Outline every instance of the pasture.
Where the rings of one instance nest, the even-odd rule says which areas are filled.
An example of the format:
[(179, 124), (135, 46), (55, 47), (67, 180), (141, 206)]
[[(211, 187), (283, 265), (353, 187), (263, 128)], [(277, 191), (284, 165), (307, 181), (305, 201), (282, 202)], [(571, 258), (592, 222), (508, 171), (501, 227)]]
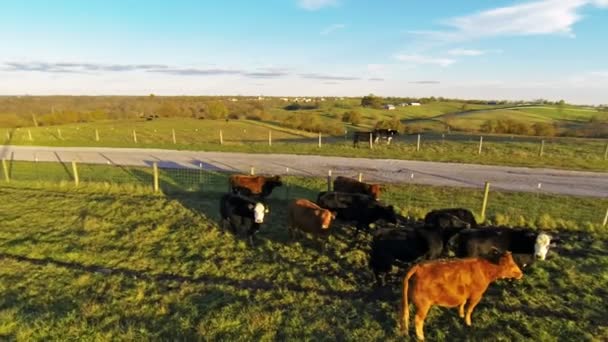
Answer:
[[(164, 195), (151, 193), (149, 186), (130, 184), (114, 185), (92, 182), (75, 189), (70, 183), (14, 182), (0, 186), (0, 259), (0, 337), (12, 340), (148, 340), (152, 339), (213, 340), (400, 340), (397, 323), (400, 288), (398, 283), (384, 289), (375, 289), (366, 263), (369, 237), (353, 245), (350, 228), (337, 226), (326, 253), (311, 239), (289, 240), (285, 223), (285, 197), (314, 197), (324, 184), (323, 180), (290, 178), (289, 193), (278, 192), (271, 197), (271, 219), (261, 230), (256, 248), (249, 247), (242, 235), (222, 234), (218, 227), (218, 198), (224, 187), (202, 192), (165, 191)], [(583, 206), (599, 212), (608, 205), (605, 200), (553, 196), (515, 193), (493, 194), (504, 205), (522, 209), (522, 217), (549, 210), (572, 212), (572, 221), (564, 226), (560, 223), (551, 230), (565, 241), (560, 247), (550, 251), (547, 261), (534, 264), (521, 281), (493, 283), (473, 315), (473, 328), (466, 327), (454, 309), (433, 308), (427, 320), (425, 330), (427, 339), (437, 341), (472, 340), (605, 340), (608, 336), (608, 321), (605, 314), (608, 295), (608, 243), (604, 228), (597, 226), (593, 229), (575, 214)], [(385, 200), (418, 217), (429, 209), (456, 205), (474, 208), (480, 198), (476, 190), (401, 185), (388, 187)], [(535, 207), (530, 203), (544, 203), (542, 207)], [(491, 217), (499, 218), (496, 210)]]
[[(74, 124), (50, 127), (11, 129), (0, 129), (0, 136), (6, 144), (46, 146), (127, 147), (236, 152), (306, 154), (355, 157), (420, 160), (537, 167), (546, 167), (568, 169), (602, 171), (608, 170), (608, 161), (606, 157), (606, 142), (600, 139), (546, 138), (543, 148), (543, 156), (539, 156), (541, 139), (537, 137), (517, 137), (501, 135), (484, 135), (483, 152), (479, 155), (479, 136), (458, 134), (421, 134), (421, 149), (417, 151), (417, 135), (401, 135), (390, 147), (379, 143), (372, 151), (364, 145), (360, 148), (352, 148), (352, 132), (344, 136), (336, 137), (323, 136), (321, 149), (318, 145), (318, 134), (281, 127), (273, 123), (250, 120), (230, 120), (160, 119), (152, 121), (129, 120)], [(220, 129), (222, 133), (223, 144), (220, 144)], [(269, 146), (269, 133), (273, 144)], [(175, 130), (175, 143), (172, 139)], [(99, 137), (97, 142), (96, 131)]]

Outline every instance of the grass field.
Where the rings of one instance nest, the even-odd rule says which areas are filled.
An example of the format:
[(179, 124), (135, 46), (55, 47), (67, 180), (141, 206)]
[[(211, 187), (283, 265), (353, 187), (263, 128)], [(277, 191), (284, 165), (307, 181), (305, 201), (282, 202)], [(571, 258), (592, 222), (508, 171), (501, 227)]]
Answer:
[[(152, 194), (149, 186), (86, 184), (77, 189), (67, 182), (51, 184), (21, 182), (0, 187), (0, 297), (0, 338), (11, 340), (147, 340), (151, 339), (210, 340), (398, 340), (397, 311), (400, 299), (398, 283), (382, 290), (374, 288), (366, 263), (369, 238), (352, 245), (351, 229), (336, 226), (327, 251), (322, 253), (315, 241), (305, 238), (292, 243), (285, 228), (285, 194), (280, 191), (272, 196), (270, 222), (262, 228), (256, 248), (249, 248), (241, 235), (221, 234), (218, 228), (218, 192)], [(426, 337), (435, 341), (474, 340), (605, 340), (608, 336), (606, 309), (608, 294), (608, 242), (605, 229), (589, 227), (576, 213), (582, 206), (597, 211), (605, 210), (608, 203), (603, 200), (544, 195), (541, 202), (535, 194), (495, 193), (489, 208), (512, 206), (524, 216), (553, 209), (554, 215), (568, 207), (573, 215), (566, 228), (553, 229), (564, 241), (563, 246), (549, 252), (548, 261), (535, 263), (522, 280), (514, 283), (500, 282), (492, 286), (473, 314), (473, 328), (467, 328), (458, 317), (455, 309), (432, 309), (427, 320)], [(471, 206), (478, 204), (479, 191), (451, 188), (394, 186), (388, 189), (386, 199), (416, 216), (428, 209), (450, 205)], [(291, 178), (290, 196), (313, 198), (323, 185), (323, 180)], [(543, 203), (542, 208), (529, 205), (536, 202)], [(496, 209), (491, 216), (500, 217)]]
[[(470, 135), (422, 135), (421, 151), (416, 151), (416, 135), (405, 135), (396, 140), (392, 146), (378, 145), (373, 151), (366, 148), (352, 148), (351, 137), (324, 137), (322, 148), (318, 148), (318, 134), (282, 128), (271, 123), (243, 120), (226, 122), (222, 121), (183, 119), (161, 119), (152, 121), (109, 121), (91, 124), (81, 124), (13, 130), (0, 130), (0, 137), (4, 138), (5, 144), (24, 145), (133, 147), (236, 152), (310, 154), (355, 157), (404, 159), (522, 166), (604, 171), (608, 170), (608, 162), (605, 158), (606, 142), (599, 139), (546, 139), (543, 157), (539, 158), (540, 138), (514, 138), (510, 136), (485, 136), (482, 154), (478, 154), (479, 137)], [(219, 133), (221, 129), (224, 144), (220, 146)], [(272, 136), (272, 146), (268, 145), (269, 131)], [(176, 133), (176, 144), (173, 143), (173, 129)], [(96, 129), (101, 141), (96, 141)], [(136, 134), (137, 142), (133, 139), (133, 130)], [(32, 140), (28, 139), (31, 132)]]

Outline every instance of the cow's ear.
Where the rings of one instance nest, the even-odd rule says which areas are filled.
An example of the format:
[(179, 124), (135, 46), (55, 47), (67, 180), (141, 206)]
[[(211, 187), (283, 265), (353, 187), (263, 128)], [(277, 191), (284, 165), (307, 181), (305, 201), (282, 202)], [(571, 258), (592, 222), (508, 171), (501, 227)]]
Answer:
[(253, 210), (254, 209), (254, 205), (250, 203), (249, 205), (248, 203), (248, 208), (249, 210)]
[(265, 211), (263, 212), (268, 213), (270, 212), (270, 208), (271, 207), (267, 206), (265, 207)]
[(337, 216), (337, 212), (331, 212), (332, 219), (335, 219)]

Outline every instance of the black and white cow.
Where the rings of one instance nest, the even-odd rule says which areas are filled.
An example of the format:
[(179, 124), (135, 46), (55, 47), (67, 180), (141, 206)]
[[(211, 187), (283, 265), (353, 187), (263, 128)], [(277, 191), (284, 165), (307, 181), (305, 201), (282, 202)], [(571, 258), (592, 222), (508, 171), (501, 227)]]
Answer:
[(368, 230), (371, 223), (381, 220), (391, 223), (397, 223), (397, 215), (392, 205), (387, 206), (382, 204), (369, 195), (338, 192), (322, 192), (318, 194), (317, 204), (321, 207), (336, 213), (336, 219), (343, 221), (354, 221), (356, 224), (356, 235), (362, 230)]
[(375, 145), (381, 140), (387, 140), (387, 145), (390, 144), (394, 136), (396, 136), (399, 134), (397, 130), (389, 129), (376, 129), (372, 131), (358, 131), (354, 132), (353, 141), (353, 147), (358, 147), (359, 142), (369, 143), (370, 139)]
[(544, 261), (553, 242), (559, 241), (547, 233), (534, 231), (529, 229), (518, 229), (502, 227), (488, 227), (476, 229), (466, 229), (460, 232), (455, 238), (456, 247), (455, 252), (457, 257), (481, 257), (491, 255), (495, 249), (502, 253), (506, 251), (511, 251), (515, 260), (521, 268), (529, 265), (537, 259)]
[(221, 225), (222, 231), (228, 223), (233, 233), (236, 233), (238, 226), (248, 224), (247, 235), (250, 243), (253, 247), (254, 234), (259, 230), (261, 224), (264, 223), (265, 215), (269, 213), (269, 206), (265, 203), (248, 198), (241, 195), (228, 193), (222, 196), (220, 200), (220, 213), (222, 221)]

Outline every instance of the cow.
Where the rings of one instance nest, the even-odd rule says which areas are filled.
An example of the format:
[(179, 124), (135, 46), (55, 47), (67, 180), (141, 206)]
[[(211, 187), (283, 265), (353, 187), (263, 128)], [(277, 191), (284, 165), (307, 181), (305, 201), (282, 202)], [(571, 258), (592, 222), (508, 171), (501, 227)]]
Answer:
[(270, 195), (275, 187), (279, 187), (283, 185), (280, 176), (265, 177), (265, 176), (235, 175), (231, 175), (229, 179), (231, 189), (234, 193), (238, 193), (250, 197), (265, 198)]
[(378, 200), (380, 195), (380, 185), (376, 184), (369, 184), (347, 177), (339, 176), (334, 179), (333, 185), (333, 191), (339, 192), (361, 194), (367, 195), (372, 197), (376, 200)]
[[(419, 340), (424, 340), (423, 324), (429, 310), (434, 304), (446, 307), (459, 307), (459, 316), (465, 319), (466, 326), (471, 326), (471, 315), (474, 309), (481, 299), (489, 284), (499, 279), (508, 278), (522, 279), (523, 275), (522, 271), (514, 261), (510, 251), (500, 255), (499, 261), (495, 263), (483, 258), (473, 258), (429, 261), (415, 265), (408, 272), (403, 281), (401, 321), (402, 332), (407, 334), (409, 327), (409, 307), (408, 296), (412, 296), (412, 301), (416, 309), (415, 322), (416, 335)], [(410, 280), (414, 276), (412, 288), (408, 288)], [(464, 308), (467, 303), (466, 315)]]
[(457, 226), (462, 228), (463, 224), (468, 224), (468, 228), (477, 228), (477, 223), (475, 218), (470, 210), (462, 208), (448, 208), (446, 209), (439, 209), (431, 211), (425, 215), (424, 222), (426, 226), (438, 226), (444, 228), (448, 228)]
[(467, 228), (468, 224), (461, 221), (455, 221), (453, 226), (449, 227), (433, 226), (429, 226), (397, 228), (384, 228), (377, 230), (372, 239), (369, 262), (369, 266), (373, 272), (377, 285), (381, 286), (385, 286), (385, 276), (389, 272), (396, 261), (408, 264), (423, 260), (429, 260), (436, 259), (447, 254), (449, 242), (463, 229)]
[(254, 200), (238, 194), (227, 193), (223, 195), (220, 200), (221, 227), (224, 232), (225, 226), (228, 223), (233, 233), (237, 233), (237, 226), (249, 223), (247, 234), (249, 242), (253, 247), (254, 243), (254, 235), (259, 229), (261, 224), (264, 223), (265, 215), (269, 213), (270, 209), (268, 205), (260, 201)]
[[(295, 238), (298, 231), (311, 233), (317, 237), (317, 239), (322, 238), (326, 240), (330, 232), (330, 226), (332, 221), (335, 217), (335, 214), (328, 210), (320, 207), (316, 204), (306, 199), (296, 199), (289, 203), (288, 208), (288, 228), (291, 238)], [(322, 243), (323, 249), (325, 248), (325, 243)]]
[(353, 147), (357, 147), (360, 141), (368, 143), (371, 140), (373, 144), (378, 143), (380, 139), (387, 140), (387, 145), (390, 144), (394, 136), (396, 136), (399, 134), (397, 130), (389, 129), (376, 129), (372, 131), (358, 131), (354, 132), (353, 139)]
[(352, 221), (356, 222), (356, 228), (355, 237), (362, 230), (368, 231), (371, 223), (381, 220), (391, 223), (397, 223), (397, 215), (392, 205), (386, 206), (377, 201), (372, 197), (367, 195), (336, 192), (322, 192), (318, 194), (317, 203), (320, 207), (330, 210), (336, 213), (337, 219), (344, 221)]
[(460, 232), (454, 239), (455, 245), (455, 253), (457, 257), (475, 257), (487, 255), (495, 249), (501, 252), (508, 251), (512, 252), (516, 261), (520, 267), (524, 268), (532, 263), (536, 259), (545, 260), (548, 252), (552, 244), (552, 236), (546, 233), (534, 231), (530, 229), (520, 229), (501, 227), (486, 227), (477, 229), (467, 229)]

